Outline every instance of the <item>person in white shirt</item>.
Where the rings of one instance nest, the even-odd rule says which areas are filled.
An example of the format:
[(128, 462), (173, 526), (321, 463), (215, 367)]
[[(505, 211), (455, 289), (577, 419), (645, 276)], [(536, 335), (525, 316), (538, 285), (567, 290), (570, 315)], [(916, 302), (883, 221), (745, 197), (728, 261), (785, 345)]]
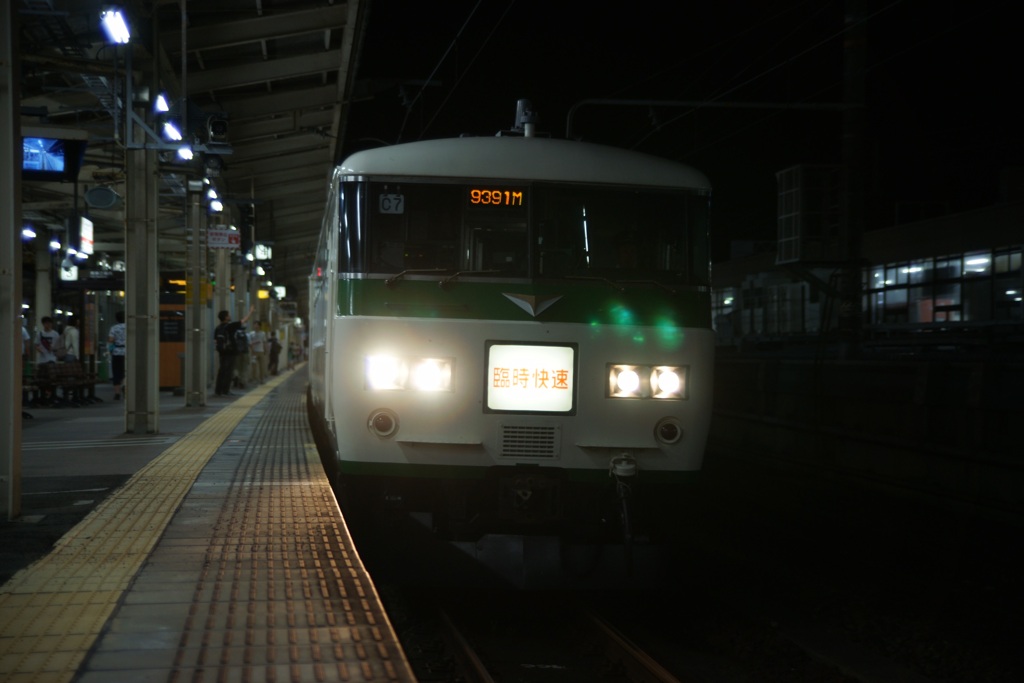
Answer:
[(63, 361), (68, 362), (73, 362), (79, 360), (79, 350), (80, 334), (76, 322), (74, 318), (69, 317), (62, 335), (64, 354)]
[(50, 405), (56, 400), (55, 369), (62, 342), (61, 335), (54, 328), (54, 321), (50, 316), (45, 316), (40, 319), (43, 328), (36, 333), (35, 341), (36, 359), (36, 373), (35, 380), (39, 389), (39, 399), (43, 404)]
[(108, 339), (108, 348), (110, 355), (112, 382), (114, 390), (113, 399), (118, 402), (121, 398), (126, 365), (126, 350), (127, 330), (125, 322), (125, 315), (123, 311), (116, 311), (115, 316), (116, 322), (110, 329)]
[(268, 377), (268, 340), (267, 335), (263, 328), (263, 321), (256, 321), (254, 329), (249, 335), (250, 343), (250, 352), (255, 368), (255, 378), (260, 383), (265, 382)]
[(47, 315), (41, 318), (42, 329), (37, 332), (35, 344), (37, 365), (42, 365), (50, 363), (55, 363), (58, 359), (57, 355), (61, 348), (61, 335), (53, 327), (54, 323), (53, 319)]

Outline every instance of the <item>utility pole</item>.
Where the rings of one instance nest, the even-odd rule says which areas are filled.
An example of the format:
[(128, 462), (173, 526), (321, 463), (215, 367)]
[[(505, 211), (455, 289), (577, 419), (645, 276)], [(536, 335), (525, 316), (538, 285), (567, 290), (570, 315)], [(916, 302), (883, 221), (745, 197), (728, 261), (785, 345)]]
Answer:
[(842, 147), (844, 190), (844, 204), (840, 224), (840, 251), (842, 259), (838, 324), (844, 358), (851, 359), (859, 356), (862, 330), (862, 240), (864, 228), (864, 184), (865, 163), (864, 159), (865, 97), (865, 25), (864, 0), (846, 0), (844, 54), (844, 101)]

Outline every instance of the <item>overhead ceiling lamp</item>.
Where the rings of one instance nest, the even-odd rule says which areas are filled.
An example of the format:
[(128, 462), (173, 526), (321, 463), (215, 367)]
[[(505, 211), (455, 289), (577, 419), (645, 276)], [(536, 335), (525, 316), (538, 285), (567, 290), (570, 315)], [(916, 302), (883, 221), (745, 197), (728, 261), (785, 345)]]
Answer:
[(125, 19), (120, 9), (116, 8), (109, 8), (101, 11), (101, 24), (110, 41), (117, 44), (127, 44), (130, 40), (130, 32)]
[(165, 94), (161, 93), (157, 97), (154, 106), (155, 111), (158, 113), (166, 113), (170, 111), (170, 107), (167, 101)]
[(188, 161), (192, 160), (194, 156), (192, 149), (187, 145), (179, 148), (177, 152), (178, 157), (183, 160)]
[(174, 123), (170, 121), (165, 121), (163, 127), (163, 133), (166, 138), (173, 141), (179, 141), (183, 139), (183, 136)]

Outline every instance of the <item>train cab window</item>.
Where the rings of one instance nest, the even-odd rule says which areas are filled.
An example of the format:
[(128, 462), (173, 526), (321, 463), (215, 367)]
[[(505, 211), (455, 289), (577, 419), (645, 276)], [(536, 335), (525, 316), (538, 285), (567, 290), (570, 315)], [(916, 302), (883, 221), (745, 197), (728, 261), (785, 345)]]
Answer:
[(528, 261), (527, 257), (528, 247), (525, 224), (509, 226), (503, 225), (471, 225), (466, 230), (469, 240), (467, 252), (469, 256), (468, 270), (482, 273), (493, 272), (500, 275), (521, 277), (527, 275)]
[(709, 283), (708, 196), (684, 191), (545, 183), (510, 185), (450, 182), (383, 182), (354, 183), (348, 194), (359, 199), (348, 203), (342, 227), (342, 262), (348, 261), (350, 271), (393, 274), (411, 270), (442, 270), (487, 277), (596, 277), (619, 281), (654, 281), (670, 285), (705, 285)]
[(705, 284), (709, 281), (708, 214), (708, 197), (694, 193), (614, 188), (546, 185), (533, 188), (536, 220), (536, 261), (540, 277), (601, 277), (619, 281), (653, 280), (670, 284)]
[(366, 197), (350, 222), (359, 236), (357, 248), (353, 250), (364, 254), (367, 271), (377, 273), (396, 273), (409, 270), (456, 269), (458, 257), (461, 189), (454, 185), (405, 182), (379, 182), (366, 185)]

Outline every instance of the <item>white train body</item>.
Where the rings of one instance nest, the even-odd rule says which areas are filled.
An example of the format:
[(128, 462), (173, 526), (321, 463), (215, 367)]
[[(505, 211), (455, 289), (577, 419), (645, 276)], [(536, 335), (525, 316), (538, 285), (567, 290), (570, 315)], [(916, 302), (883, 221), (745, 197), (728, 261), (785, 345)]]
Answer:
[(565, 537), (633, 537), (645, 512), (649, 523), (679, 494), (679, 485), (700, 469), (710, 420), (714, 345), (710, 321), (708, 222), (710, 187), (703, 175), (684, 165), (615, 148), (527, 136), (501, 136), (418, 142), (356, 153), (336, 168), (311, 284), (310, 319), (310, 412), (327, 437), (332, 472), (345, 513), (356, 518), (393, 509), (419, 516), (443, 539), (472, 541), (490, 533), (553, 534)]

